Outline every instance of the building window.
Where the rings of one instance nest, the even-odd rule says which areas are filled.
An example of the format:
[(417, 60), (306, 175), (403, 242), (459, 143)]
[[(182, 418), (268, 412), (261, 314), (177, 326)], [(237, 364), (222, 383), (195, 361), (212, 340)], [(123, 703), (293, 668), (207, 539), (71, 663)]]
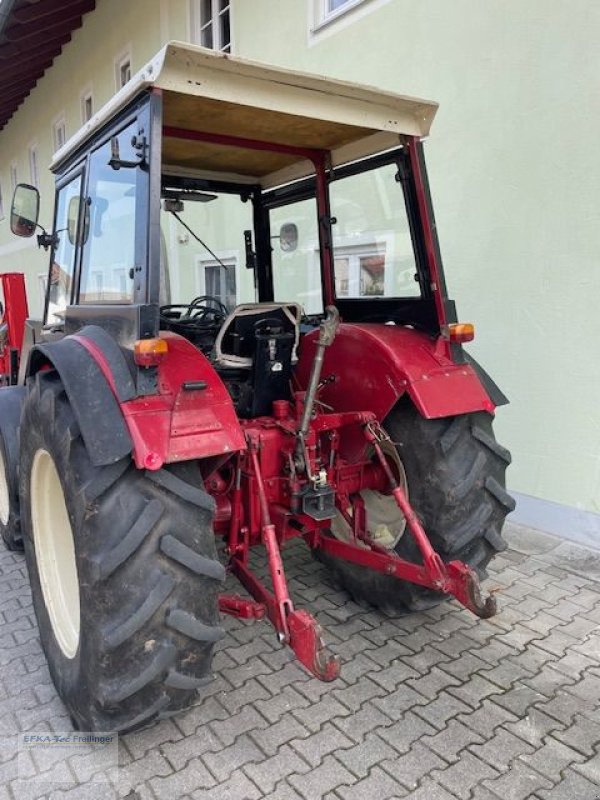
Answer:
[(10, 179), (12, 192), (13, 194), (18, 183), (17, 164), (13, 162), (10, 167)]
[(335, 269), (336, 297), (362, 297), (385, 296), (385, 252), (378, 252), (377, 246), (371, 248), (336, 248), (336, 255), (334, 263)]
[(86, 90), (81, 97), (81, 110), (82, 124), (88, 122), (92, 117), (94, 112), (93, 107), (93, 94), (91, 90)]
[(342, 26), (356, 22), (367, 14), (392, 0), (308, 0), (309, 6), (309, 34), (321, 34), (328, 35)]
[(197, 287), (200, 294), (216, 298), (231, 311), (236, 305), (236, 293), (237, 289), (236, 278), (236, 258), (222, 258), (222, 263), (212, 260), (198, 259)]
[(29, 147), (29, 157), (30, 177), (30, 181), (33, 186), (39, 187), (38, 161), (37, 146), (33, 145)]
[(56, 119), (53, 124), (53, 143), (55, 152), (64, 146), (66, 139), (66, 124), (64, 115), (62, 115)]
[(191, 37), (193, 42), (208, 48), (224, 52), (231, 52), (230, 7), (230, 0), (191, 0)]
[(126, 85), (131, 78), (132, 73), (131, 66), (131, 56), (129, 51), (121, 55), (115, 62), (115, 74), (116, 90), (118, 91)]

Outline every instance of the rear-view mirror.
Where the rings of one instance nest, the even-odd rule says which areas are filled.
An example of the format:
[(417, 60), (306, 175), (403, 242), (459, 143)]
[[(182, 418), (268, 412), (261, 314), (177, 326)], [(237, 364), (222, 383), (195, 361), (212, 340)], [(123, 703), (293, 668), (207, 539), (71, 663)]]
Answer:
[(296, 250), (298, 245), (298, 226), (294, 223), (286, 223), (281, 226), (279, 237), (281, 250), (285, 252), (292, 252)]
[(83, 201), (84, 209), (84, 215), (82, 237), (81, 243), (85, 244), (89, 235), (90, 215), (88, 203), (84, 202), (82, 197), (75, 196), (70, 199), (68, 209), (67, 231), (70, 244), (74, 246), (77, 242), (78, 224), (80, 209)]
[(36, 187), (26, 184), (18, 184), (15, 189), (11, 209), (10, 225), (12, 233), (18, 236), (28, 238), (34, 235), (38, 224), (40, 197)]

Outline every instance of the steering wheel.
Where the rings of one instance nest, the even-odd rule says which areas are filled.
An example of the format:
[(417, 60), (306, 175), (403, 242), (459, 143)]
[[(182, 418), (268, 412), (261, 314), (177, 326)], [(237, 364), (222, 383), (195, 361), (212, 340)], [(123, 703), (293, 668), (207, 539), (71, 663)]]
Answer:
[(226, 306), (216, 297), (206, 295), (197, 297), (187, 304), (172, 304), (161, 306), (160, 311), (160, 316), (166, 323), (191, 329), (205, 329), (220, 326), (228, 314)]

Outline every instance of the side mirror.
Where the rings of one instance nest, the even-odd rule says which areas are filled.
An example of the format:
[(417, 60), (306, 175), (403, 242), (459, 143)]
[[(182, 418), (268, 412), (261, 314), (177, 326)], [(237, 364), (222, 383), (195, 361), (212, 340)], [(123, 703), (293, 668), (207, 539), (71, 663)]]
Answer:
[(90, 217), (89, 205), (82, 197), (77, 195), (70, 199), (68, 208), (67, 227), (68, 239), (71, 245), (75, 246), (77, 243), (78, 223), (81, 206), (83, 202), (84, 212), (83, 228), (81, 238), (81, 245), (85, 244), (88, 238), (89, 233)]
[(28, 238), (33, 236), (38, 225), (40, 198), (39, 193), (36, 187), (25, 184), (18, 184), (15, 189), (11, 209), (10, 225), (12, 233), (18, 236)]
[(298, 246), (298, 226), (294, 223), (286, 223), (281, 226), (279, 236), (281, 250), (285, 252), (292, 252), (296, 250)]

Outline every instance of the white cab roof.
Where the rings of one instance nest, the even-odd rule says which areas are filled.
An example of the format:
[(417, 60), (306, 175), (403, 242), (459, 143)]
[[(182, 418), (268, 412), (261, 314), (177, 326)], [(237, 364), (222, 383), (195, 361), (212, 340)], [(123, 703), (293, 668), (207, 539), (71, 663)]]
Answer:
[[(427, 136), (438, 104), (356, 84), (288, 70), (242, 59), (184, 43), (170, 42), (149, 62), (76, 134), (55, 155), (51, 168), (56, 169), (80, 145), (144, 90), (154, 88), (163, 91), (163, 127), (215, 135), (233, 136), (276, 143), (281, 145), (329, 151), (333, 167), (398, 146), (401, 135)], [(310, 160), (295, 154), (244, 149), (214, 142), (198, 141), (165, 135), (163, 142), (163, 168), (168, 172), (211, 176), (270, 186), (277, 185), (313, 173)]]

